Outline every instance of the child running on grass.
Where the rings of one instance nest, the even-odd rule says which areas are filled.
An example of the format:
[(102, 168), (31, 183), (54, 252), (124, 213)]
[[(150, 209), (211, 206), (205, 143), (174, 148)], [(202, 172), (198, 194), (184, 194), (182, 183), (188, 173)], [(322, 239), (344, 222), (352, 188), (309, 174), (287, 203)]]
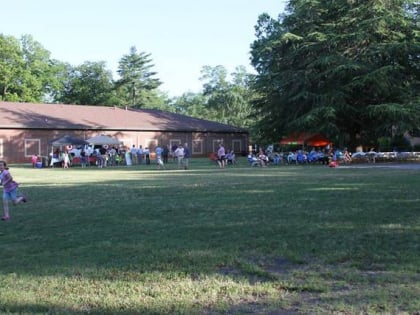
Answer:
[(12, 200), (13, 204), (16, 205), (22, 202), (28, 201), (24, 195), (18, 196), (18, 188), (19, 184), (13, 180), (13, 178), (9, 171), (7, 165), (5, 161), (0, 161), (0, 182), (3, 186), (3, 216), (0, 220), (6, 221), (10, 219), (9, 210), (9, 200)]

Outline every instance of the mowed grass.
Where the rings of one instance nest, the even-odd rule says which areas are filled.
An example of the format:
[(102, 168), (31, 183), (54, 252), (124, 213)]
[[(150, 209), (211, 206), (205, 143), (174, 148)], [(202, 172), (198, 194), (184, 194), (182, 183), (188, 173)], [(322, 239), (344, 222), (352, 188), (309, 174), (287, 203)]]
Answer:
[(41, 314), (270, 314), (414, 314), (420, 311), (420, 170), (385, 168), (330, 168), (323, 166), (286, 166), (251, 169), (244, 159), (238, 166), (221, 170), (205, 159), (194, 159), (189, 170), (177, 170), (174, 164), (169, 164), (167, 170), (157, 170), (154, 165), (110, 168), (33, 169), (28, 166), (12, 165), (10, 171), (29, 198), (29, 202), (11, 208), (12, 221), (0, 223), (0, 313)]

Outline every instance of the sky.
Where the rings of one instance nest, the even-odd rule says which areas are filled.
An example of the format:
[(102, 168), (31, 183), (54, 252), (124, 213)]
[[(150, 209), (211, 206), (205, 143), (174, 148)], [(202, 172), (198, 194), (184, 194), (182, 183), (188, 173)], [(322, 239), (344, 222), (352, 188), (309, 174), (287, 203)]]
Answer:
[(180, 95), (186, 92), (200, 92), (203, 85), (199, 78), (203, 66), (224, 66), (230, 74), (239, 65), (245, 66), (249, 72), (253, 72), (250, 62), (250, 45), (256, 39), (254, 27), (260, 14), (267, 13), (275, 19), (283, 12), (286, 4), (286, 0), (74, 0), (70, 1), (50, 0), (15, 0), (3, 2), (1, 6), (0, 33), (18, 38), (25, 34), (29, 34), (47, 50), (51, 53), (51, 58), (77, 66), (87, 61), (96, 62), (105, 60), (107, 69), (112, 70), (115, 80), (119, 60), (130, 52), (130, 47), (135, 46), (138, 52), (149, 53), (154, 66), (151, 70), (157, 72), (156, 77), (163, 82), (160, 89), (171, 97)]

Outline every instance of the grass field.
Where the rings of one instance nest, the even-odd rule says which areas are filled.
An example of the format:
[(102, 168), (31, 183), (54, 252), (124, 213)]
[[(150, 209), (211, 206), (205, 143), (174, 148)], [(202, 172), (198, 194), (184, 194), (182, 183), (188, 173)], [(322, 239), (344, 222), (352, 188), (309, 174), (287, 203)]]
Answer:
[(178, 170), (170, 163), (167, 170), (159, 171), (153, 166), (141, 166), (110, 168), (34, 169), (28, 166), (12, 165), (10, 171), (29, 198), (29, 203), (11, 207), (11, 221), (0, 223), (0, 313), (47, 314), (420, 314), (420, 170), (385, 168), (330, 168), (323, 166), (287, 166), (260, 168), (250, 168), (244, 159), (240, 165), (221, 170), (207, 160), (192, 160), (190, 170)]

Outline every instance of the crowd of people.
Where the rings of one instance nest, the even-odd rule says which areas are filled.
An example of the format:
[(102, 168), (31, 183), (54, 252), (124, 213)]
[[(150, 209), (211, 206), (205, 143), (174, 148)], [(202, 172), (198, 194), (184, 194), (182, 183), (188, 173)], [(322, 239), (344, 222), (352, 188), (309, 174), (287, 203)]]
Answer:
[[(178, 169), (188, 169), (190, 163), (191, 153), (187, 142), (183, 144), (157, 146), (152, 150), (141, 145), (137, 147), (134, 144), (130, 149), (111, 146), (95, 146), (95, 148), (88, 146), (78, 149), (67, 150), (61, 151), (57, 149), (50, 154), (48, 165), (68, 168), (73, 164), (80, 164), (82, 168), (93, 165), (102, 168), (110, 166), (130, 165), (146, 165), (155, 164), (158, 169), (166, 169), (165, 165), (172, 161), (176, 164)], [(352, 156), (346, 148), (342, 150), (335, 149), (331, 144), (325, 147), (314, 147), (309, 151), (302, 149), (284, 152), (275, 151), (272, 146), (270, 146), (249, 152), (247, 159), (251, 166), (266, 167), (270, 165), (291, 164), (319, 164), (335, 166), (339, 163), (347, 164), (352, 162)], [(219, 143), (217, 150), (210, 155), (210, 159), (215, 162), (219, 168), (223, 168), (229, 165), (235, 165), (237, 162), (235, 151), (225, 148), (224, 143)], [(34, 156), (32, 162), (34, 168), (40, 157)]]
[[(127, 166), (138, 165), (146, 165), (155, 164), (160, 169), (164, 169), (166, 164), (170, 162), (170, 156), (180, 169), (188, 169), (191, 156), (190, 150), (187, 143), (173, 146), (170, 150), (169, 145), (159, 146), (159, 145), (152, 150), (150, 148), (141, 146), (137, 147), (134, 145), (130, 148), (104, 145), (96, 147), (86, 146), (79, 148), (71, 148), (67, 147), (63, 150), (56, 149), (50, 153), (48, 161), (48, 166), (53, 167), (57, 167), (68, 168), (73, 165), (77, 164), (84, 168), (88, 166), (96, 166), (100, 168), (125, 165)], [(31, 157), (33, 166), (35, 168), (37, 163), (41, 158), (35, 155)]]
[(258, 152), (250, 152), (248, 155), (248, 160), (251, 166), (256, 166), (265, 167), (270, 164), (274, 165), (287, 164), (322, 164), (334, 167), (341, 163), (347, 164), (352, 162), (352, 158), (347, 148), (342, 150), (334, 149), (332, 145), (329, 145), (323, 148), (320, 147), (316, 148), (315, 147), (308, 151), (301, 149), (285, 152), (279, 152), (273, 151), (272, 146), (269, 147), (265, 150), (260, 148)]

